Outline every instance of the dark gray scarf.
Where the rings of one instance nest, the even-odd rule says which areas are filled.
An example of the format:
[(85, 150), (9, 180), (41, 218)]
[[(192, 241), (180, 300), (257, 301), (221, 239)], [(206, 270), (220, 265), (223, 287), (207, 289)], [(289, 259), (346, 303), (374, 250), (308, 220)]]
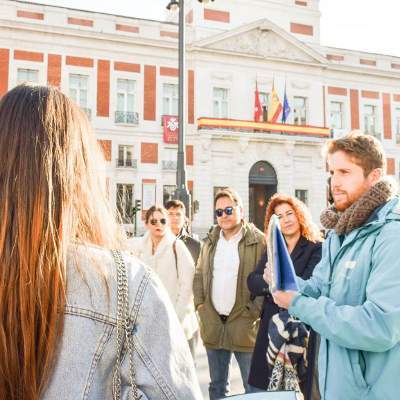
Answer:
[(389, 179), (384, 179), (378, 182), (359, 198), (359, 199), (343, 212), (337, 211), (333, 206), (326, 209), (321, 213), (320, 220), (323, 227), (327, 229), (334, 229), (338, 235), (347, 234), (353, 230), (361, 226), (365, 223), (376, 208), (393, 198), (397, 190), (396, 183)]

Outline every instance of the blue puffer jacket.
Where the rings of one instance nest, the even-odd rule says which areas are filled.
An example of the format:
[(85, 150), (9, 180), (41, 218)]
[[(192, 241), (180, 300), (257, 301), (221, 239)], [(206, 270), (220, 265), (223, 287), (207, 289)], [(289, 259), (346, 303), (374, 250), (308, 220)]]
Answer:
[(342, 243), (336, 233), (332, 231), (323, 245), (322, 261), (316, 266), (312, 277), (307, 281), (299, 280), (300, 294), (294, 298), (289, 308), (290, 313), (309, 325), (322, 336), (319, 357), (319, 379), (321, 395), (324, 400), (396, 400), (400, 398), (400, 208), (400, 198), (395, 198), (381, 207), (367, 223), (347, 234)]

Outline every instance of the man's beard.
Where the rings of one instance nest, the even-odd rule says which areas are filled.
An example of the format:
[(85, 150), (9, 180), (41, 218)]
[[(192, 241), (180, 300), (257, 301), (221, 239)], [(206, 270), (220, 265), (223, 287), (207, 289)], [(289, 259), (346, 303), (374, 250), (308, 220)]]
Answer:
[(343, 212), (344, 211), (355, 203), (361, 197), (369, 190), (369, 185), (365, 184), (356, 191), (358, 192), (354, 192), (350, 194), (346, 191), (342, 191), (341, 193), (346, 195), (346, 199), (345, 200), (340, 202), (340, 203), (336, 202), (334, 197), (334, 205), (337, 211)]

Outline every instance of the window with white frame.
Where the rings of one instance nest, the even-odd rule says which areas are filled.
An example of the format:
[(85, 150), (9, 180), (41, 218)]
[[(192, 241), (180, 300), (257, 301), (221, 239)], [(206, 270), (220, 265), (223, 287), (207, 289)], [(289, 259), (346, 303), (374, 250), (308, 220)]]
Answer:
[(176, 170), (177, 166), (177, 149), (173, 148), (164, 148), (163, 154), (162, 165), (163, 170)]
[(395, 125), (396, 144), (400, 144), (400, 107), (396, 107), (394, 111)]
[(364, 128), (364, 133), (372, 135), (380, 139), (380, 135), (378, 132), (377, 119), (378, 121), (377, 114), (377, 106), (375, 105), (369, 104), (365, 104), (363, 108)]
[(307, 98), (305, 97), (295, 96), (293, 100), (293, 108), (294, 124), (297, 125), (305, 125), (307, 122)]
[(26, 83), (39, 83), (39, 72), (38, 70), (22, 68), (18, 68), (17, 73), (17, 84)]
[(117, 94), (116, 111), (115, 122), (120, 123), (136, 123), (135, 112), (134, 114), (135, 104), (135, 97), (136, 81), (129, 79), (117, 79)]
[(344, 127), (344, 106), (343, 102), (336, 101), (332, 101), (330, 104), (330, 122), (331, 128), (338, 129), (343, 129)]
[(213, 116), (216, 118), (228, 118), (228, 89), (224, 88), (213, 87)]
[(88, 86), (89, 78), (87, 75), (75, 74), (69, 74), (69, 95), (76, 104), (90, 116), (90, 110), (88, 106)]
[(133, 215), (132, 211), (133, 206), (134, 184), (117, 184), (116, 206), (123, 223), (128, 224), (133, 223)]
[(306, 205), (308, 205), (308, 190), (300, 189), (295, 189), (295, 197), (301, 201)]
[(135, 167), (133, 158), (134, 150), (134, 146), (132, 145), (119, 145), (118, 148), (118, 155), (117, 166), (122, 167)]
[(178, 114), (178, 102), (179, 104), (178, 98), (179, 100), (178, 91), (178, 85), (176, 84), (165, 83), (164, 85), (163, 83), (163, 115), (168, 115), (177, 116)]

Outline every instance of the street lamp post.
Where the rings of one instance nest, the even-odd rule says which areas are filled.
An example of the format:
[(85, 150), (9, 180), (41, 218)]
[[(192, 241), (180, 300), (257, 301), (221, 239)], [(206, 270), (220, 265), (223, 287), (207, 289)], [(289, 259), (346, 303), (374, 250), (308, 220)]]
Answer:
[[(167, 7), (168, 10), (174, 10), (179, 9), (179, 20), (178, 24), (179, 38), (178, 42), (179, 56), (179, 70), (178, 87), (179, 95), (178, 108), (179, 130), (178, 142), (177, 163), (177, 188), (174, 195), (175, 198), (180, 200), (185, 204), (187, 216), (191, 216), (191, 207), (190, 194), (187, 187), (186, 182), (185, 141), (186, 118), (185, 83), (185, 74), (186, 70), (185, 65), (185, 23), (184, 0), (170, 0), (170, 1)], [(210, 0), (197, 0), (201, 3), (206, 3)]]
[(179, 68), (178, 89), (179, 93), (178, 104), (179, 133), (178, 140), (177, 165), (177, 173), (176, 177), (177, 181), (177, 188), (174, 195), (175, 198), (180, 200), (185, 204), (187, 216), (191, 215), (191, 208), (190, 194), (187, 187), (186, 182), (185, 141), (186, 115), (185, 110), (186, 110), (185, 91), (185, 74), (186, 70), (185, 65), (185, 27), (184, 0), (171, 0), (167, 7), (167, 9), (171, 10), (179, 8), (179, 19), (178, 28), (179, 34), (178, 49), (179, 53), (178, 57), (179, 61)]

